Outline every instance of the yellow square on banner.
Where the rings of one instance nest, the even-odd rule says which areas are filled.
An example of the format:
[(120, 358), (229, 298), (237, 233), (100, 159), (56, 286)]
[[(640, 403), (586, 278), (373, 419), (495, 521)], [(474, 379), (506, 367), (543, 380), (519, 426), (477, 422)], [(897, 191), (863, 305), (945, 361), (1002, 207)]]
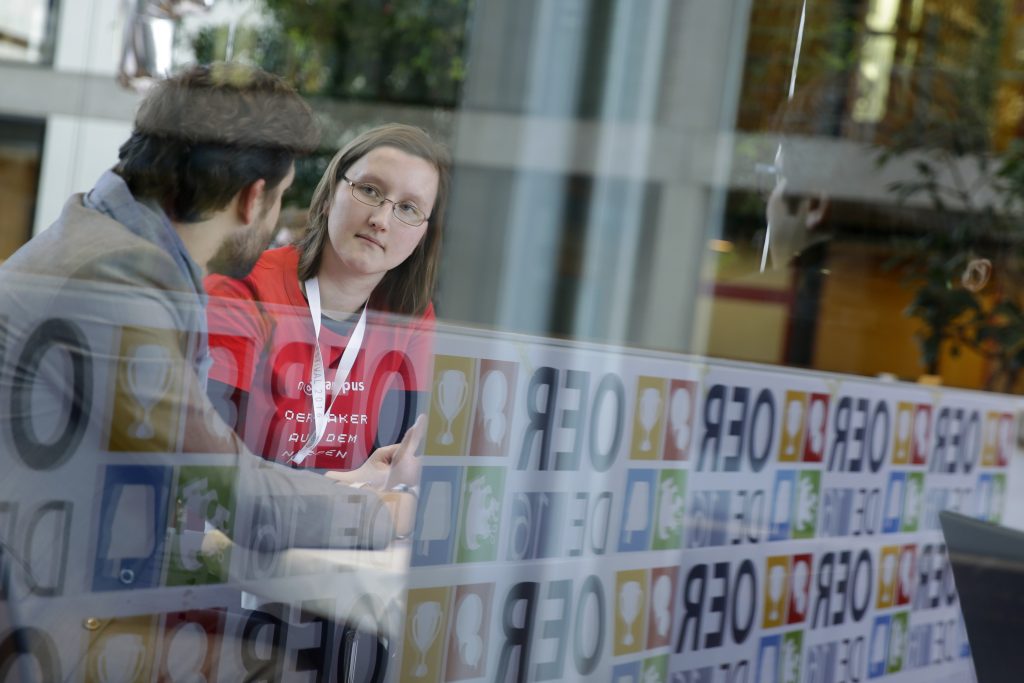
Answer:
[(613, 650), (615, 656), (643, 651), (645, 647), (648, 593), (648, 581), (647, 570), (620, 571), (616, 575), (614, 599), (615, 609), (614, 645)]
[(182, 376), (184, 365), (181, 354), (179, 332), (172, 330), (138, 327), (124, 327), (121, 332), (119, 352), (110, 411), (109, 436), (109, 450), (120, 452), (173, 452), (177, 450), (182, 417)]
[(772, 628), (785, 624), (788, 602), (790, 578), (790, 556), (773, 556), (766, 559), (764, 586), (764, 593), (763, 628)]
[(451, 587), (409, 590), (407, 601), (400, 680), (433, 683), (441, 682), (444, 660), (449, 603)]
[(89, 638), (83, 679), (87, 683), (106, 683), (110, 681), (118, 681), (124, 683), (142, 683), (150, 681), (152, 665), (156, 658), (154, 645), (155, 619), (152, 615), (137, 617), (113, 619), (104, 623), (102, 628), (92, 633)]
[(630, 454), (631, 459), (658, 459), (660, 455), (665, 422), (667, 379), (658, 377), (639, 376), (634, 405), (634, 414)]
[(895, 601), (900, 550), (900, 546), (886, 546), (881, 549), (879, 561), (877, 599), (875, 608), (880, 609), (892, 607)]
[(982, 432), (982, 440), (981, 463), (981, 467), (992, 467), (996, 464), (999, 445), (999, 432), (1001, 413), (989, 411), (985, 415), (984, 424)]
[(799, 461), (802, 455), (803, 439), (806, 421), (807, 403), (807, 396), (806, 392), (786, 391), (778, 459), (783, 462), (792, 462)]
[(893, 440), (892, 461), (893, 465), (905, 465), (910, 462), (913, 431), (914, 405), (908, 402), (899, 402), (897, 405)]
[(456, 356), (438, 355), (434, 359), (434, 372), (431, 390), (427, 438), (424, 451), (426, 455), (465, 455), (473, 408), (476, 362), (474, 358)]

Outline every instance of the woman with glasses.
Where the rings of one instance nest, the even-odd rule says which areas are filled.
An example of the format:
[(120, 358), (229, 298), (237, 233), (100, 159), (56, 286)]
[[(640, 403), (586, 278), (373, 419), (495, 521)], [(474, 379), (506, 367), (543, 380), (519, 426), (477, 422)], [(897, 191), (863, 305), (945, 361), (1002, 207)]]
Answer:
[[(240, 280), (217, 275), (208, 276), (210, 343), (214, 361), (209, 391), (225, 418), (257, 454), (292, 466), (353, 471), (381, 446), (397, 442), (424, 407), (417, 407), (417, 393), (428, 388), (434, 311), (431, 298), (436, 278), (449, 180), (447, 151), (419, 128), (389, 123), (361, 134), (334, 156), (314, 193), (310, 207), (308, 230), (295, 244), (266, 251), (250, 273)], [(386, 472), (392, 448), (385, 447), (359, 472), (359, 480), (370, 480), (375, 471)]]

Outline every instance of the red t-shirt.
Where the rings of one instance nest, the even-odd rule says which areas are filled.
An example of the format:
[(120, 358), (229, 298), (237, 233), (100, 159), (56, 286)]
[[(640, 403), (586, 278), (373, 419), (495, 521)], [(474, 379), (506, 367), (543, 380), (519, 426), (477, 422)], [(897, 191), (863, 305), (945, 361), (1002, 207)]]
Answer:
[[(310, 383), (315, 336), (309, 308), (298, 281), (298, 252), (292, 246), (266, 251), (248, 276), (240, 281), (213, 274), (204, 281), (210, 297), (208, 308), (210, 350), (214, 361), (210, 375), (210, 395), (227, 422), (239, 433), (251, 450), (267, 459), (286, 463), (315, 434)], [(432, 304), (420, 318), (411, 319), (370, 311), (362, 346), (352, 370), (329, 410), (327, 431), (303, 466), (330, 469), (351, 469), (360, 465), (377, 446), (397, 442), (418, 413), (422, 392), (427, 386), (435, 315)], [(321, 325), (320, 346), (327, 368), (328, 404), (336, 369), (357, 318), (346, 325), (327, 321)]]

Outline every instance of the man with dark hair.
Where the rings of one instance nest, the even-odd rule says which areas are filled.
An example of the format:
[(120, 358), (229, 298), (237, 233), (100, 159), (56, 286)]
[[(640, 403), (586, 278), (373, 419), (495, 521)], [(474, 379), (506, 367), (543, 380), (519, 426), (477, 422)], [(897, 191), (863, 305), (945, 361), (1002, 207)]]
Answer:
[[(0, 680), (62, 680), (82, 667), (87, 680), (166, 678), (170, 663), (160, 659), (155, 633), (170, 632), (185, 610), (216, 608), (194, 626), (223, 641), (217, 673), (211, 676), (209, 660), (193, 673), (209, 680), (280, 679), (280, 651), (265, 658), (244, 642), (260, 633), (270, 616), (238, 609), (240, 592), (207, 593), (205, 604), (187, 587), (275, 577), (273, 557), (288, 547), (380, 548), (409, 526), (407, 499), (394, 527), (386, 505), (412, 496), (344, 487), (324, 477), (263, 462), (220, 420), (204, 392), (209, 361), (202, 276), (219, 259), (247, 271), (270, 241), (284, 194), (294, 175), (294, 158), (316, 147), (317, 130), (311, 110), (277, 77), (240, 65), (197, 66), (155, 86), (140, 106), (132, 135), (120, 150), (120, 160), (87, 194), (70, 197), (57, 221), (0, 266), (0, 575)], [(419, 432), (415, 427), (391, 457), (415, 450)], [(379, 458), (370, 465), (379, 472), (390, 467), (391, 458)], [(273, 599), (305, 599), (286, 592)], [(129, 589), (151, 589), (140, 597)]]
[[(310, 108), (276, 76), (235, 64), (193, 67), (174, 78), (157, 84), (141, 104), (131, 138), (121, 147), (117, 166), (103, 174), (91, 192), (71, 197), (55, 224), (24, 246), (0, 268), (4, 279), (51, 278), (27, 300), (17, 299), (10, 290), (0, 300), (0, 313), (6, 314), (8, 346), (17, 339), (17, 322), (25, 318), (25, 304), (55, 306), (67, 314), (68, 293), (78, 291), (84, 283), (116, 285), (161, 305), (147, 307), (145, 325), (138, 325), (135, 336), (182, 354), (196, 372), (197, 386), (201, 391), (209, 365), (202, 280), (209, 264), (228, 251), (236, 268), (248, 270), (271, 240), (284, 193), (294, 177), (294, 156), (314, 150), (319, 134)], [(212, 450), (206, 441), (212, 436), (201, 431), (185, 434), (198, 441), (192, 451), (225, 450), (223, 443)], [(194, 412), (206, 406), (184, 389), (184, 406)], [(205, 416), (193, 424), (206, 425)]]

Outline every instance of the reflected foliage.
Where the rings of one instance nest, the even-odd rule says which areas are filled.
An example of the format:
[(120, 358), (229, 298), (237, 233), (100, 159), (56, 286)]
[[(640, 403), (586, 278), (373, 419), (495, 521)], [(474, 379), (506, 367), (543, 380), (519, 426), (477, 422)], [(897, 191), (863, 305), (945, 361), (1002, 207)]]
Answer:
[[(916, 294), (906, 312), (923, 324), (919, 339), (923, 364), (930, 374), (938, 374), (944, 348), (955, 356), (966, 347), (989, 359), (992, 365), (986, 388), (1011, 392), (1024, 366), (1024, 290), (1019, 272), (1024, 204), (1024, 146), (1020, 140), (1002, 146), (993, 123), (997, 101), (998, 49), (1002, 39), (1002, 2), (977, 2), (972, 22), (952, 14), (935, 34), (958, 33), (945, 51), (937, 52), (895, 89), (894, 114), (883, 134), (887, 146), (878, 156), (879, 164), (904, 176), (887, 186), (898, 203), (931, 208), (929, 224), (900, 248), (894, 262)], [(966, 274), (978, 258), (991, 261), (994, 275), (988, 283), (973, 281)]]
[[(304, 96), (329, 101), (360, 101), (446, 108), (455, 107), (465, 75), (464, 51), (472, 0), (303, 0), (263, 0), (264, 10), (244, 16), (235, 26), (204, 26), (190, 38), (196, 60), (202, 63), (230, 58), (252, 62), (292, 83)], [(350, 121), (338, 121), (335, 117), (321, 116), (323, 152), (299, 161), (294, 185), (285, 202), (306, 207), (314, 189), (331, 157), (344, 142), (358, 134)]]
[(465, 72), (463, 52), (471, 0), (391, 0), (384, 2), (377, 0), (264, 0), (266, 15), (234, 28), (228, 26), (204, 27), (192, 41), (198, 62), (224, 58), (226, 54), (249, 59), (295, 84), (303, 94), (341, 99), (454, 107)]

